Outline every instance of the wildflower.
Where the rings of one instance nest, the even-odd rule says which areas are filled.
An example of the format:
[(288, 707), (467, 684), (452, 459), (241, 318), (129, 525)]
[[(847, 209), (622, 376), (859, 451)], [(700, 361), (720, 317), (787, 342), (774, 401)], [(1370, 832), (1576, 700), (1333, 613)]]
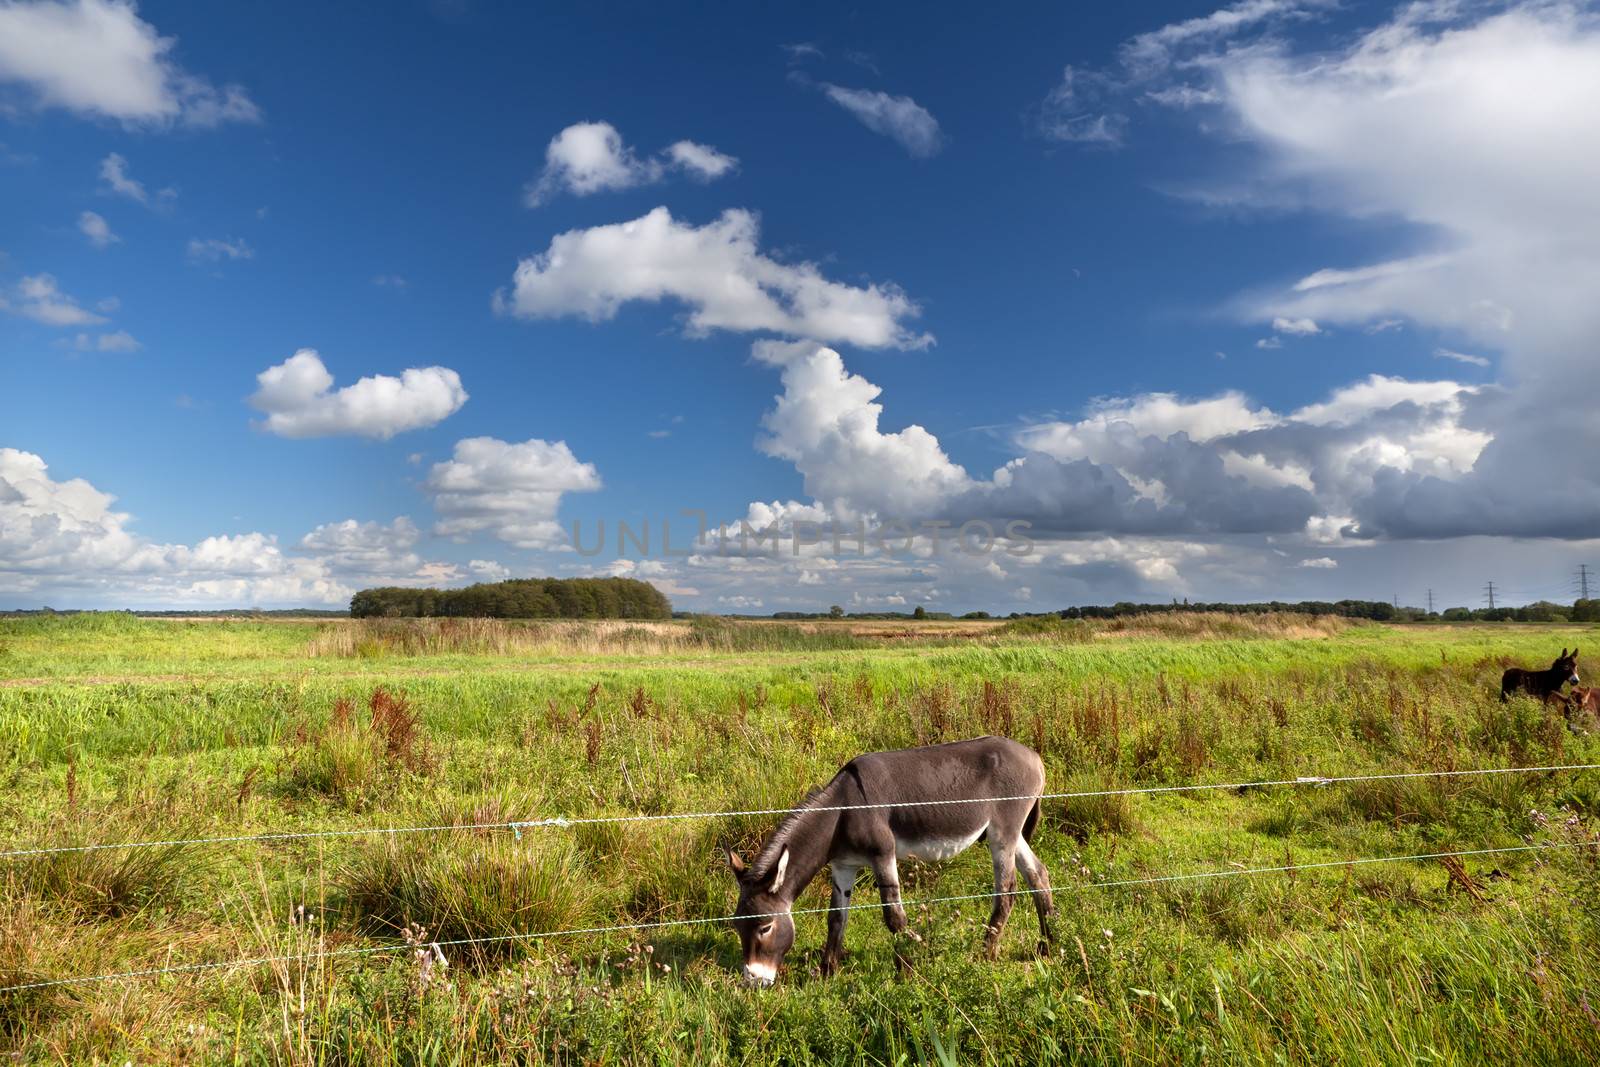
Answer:
[(426, 991), (434, 982), (443, 978), (443, 973), (448, 967), (448, 962), (439, 944), (428, 940), (426, 927), (409, 925), (401, 932), (417, 968), (416, 979), (418, 992)]

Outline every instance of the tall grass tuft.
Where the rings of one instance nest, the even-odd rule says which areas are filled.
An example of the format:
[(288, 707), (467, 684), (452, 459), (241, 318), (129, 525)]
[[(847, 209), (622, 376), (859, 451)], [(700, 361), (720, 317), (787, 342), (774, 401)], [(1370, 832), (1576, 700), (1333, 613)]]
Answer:
[[(39, 899), (44, 905), (62, 908), (74, 918), (92, 921), (121, 918), (146, 909), (176, 906), (203, 880), (208, 864), (204, 855), (191, 846), (176, 844), (157, 847), (58, 852), (15, 861), (15, 886)], [(89, 837), (75, 832), (51, 834), (44, 847), (67, 847), (88, 842)], [(171, 835), (171, 826), (148, 826), (133, 839)], [(98, 829), (91, 840), (106, 841)]]
[(582, 855), (567, 836), (551, 831), (527, 834), (519, 841), (510, 836), (456, 833), (428, 838), (392, 839), (364, 845), (339, 869), (334, 878), (335, 902), (351, 921), (368, 933), (396, 937), (409, 926), (424, 926), (438, 942), (501, 937), (507, 940), (446, 950), (480, 968), (520, 955), (532, 942), (523, 935), (603, 924), (609, 878), (587, 867)]
[(335, 703), (325, 728), (314, 734), (303, 725), (297, 729), (282, 781), (282, 791), (294, 795), (310, 793), (322, 795), (356, 811), (367, 807), (389, 791), (399, 777), (426, 775), (436, 762), (427, 745), (418, 717), (405, 697), (380, 686), (370, 693), (367, 716), (357, 715), (352, 701), (341, 696)]
[[(50, 980), (54, 976), (46, 961), (52, 954), (46, 940), (52, 935), (48, 918), (36, 897), (24, 891), (24, 883), (14, 878), (0, 878), (0, 988)], [(59, 990), (47, 988), (0, 993), (0, 1049), (36, 1029), (60, 1010), (64, 998)]]
[(1080, 794), (1046, 802), (1044, 812), (1065, 832), (1081, 843), (1101, 834), (1124, 834), (1137, 830), (1137, 822), (1133, 812), (1132, 798), (1128, 794), (1109, 792), (1120, 788), (1113, 778), (1098, 773), (1080, 773), (1069, 778), (1059, 785), (1051, 787), (1052, 791)]

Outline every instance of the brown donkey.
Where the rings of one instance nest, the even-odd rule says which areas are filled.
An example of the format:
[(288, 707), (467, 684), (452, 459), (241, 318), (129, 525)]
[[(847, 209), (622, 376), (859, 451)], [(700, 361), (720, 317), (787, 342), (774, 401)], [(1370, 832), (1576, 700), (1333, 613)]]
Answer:
[(1566, 713), (1569, 726), (1576, 726), (1576, 721), (1592, 725), (1600, 724), (1600, 687), (1592, 686), (1575, 686), (1566, 699)]
[(1502, 676), (1501, 701), (1506, 702), (1511, 694), (1520, 690), (1541, 701), (1546, 700), (1551, 694), (1558, 693), (1562, 686), (1569, 682), (1575, 686), (1580, 682), (1576, 669), (1578, 650), (1575, 646), (1569, 654), (1564, 646), (1561, 654), (1547, 670), (1529, 670), (1515, 667), (1507, 669)]
[(980, 840), (987, 842), (993, 860), (995, 896), (985, 939), (985, 952), (993, 959), (1014, 900), (1018, 867), (1033, 891), (1041, 928), (1041, 950), (1054, 943), (1049, 921), (1054, 912), (1048, 872), (1028, 844), (1038, 820), (1045, 779), (1042, 759), (1033, 750), (1003, 737), (985, 737), (946, 744), (860, 755), (844, 766), (827, 785), (808, 796), (799, 810), (785, 818), (749, 866), (734, 852), (727, 857), (740, 885), (734, 926), (741, 940), (744, 979), (753, 984), (771, 985), (795, 938), (792, 903), (823, 867), (831, 864), (832, 892), (822, 974), (834, 974), (840, 963), (852, 892), (860, 867), (870, 866), (879, 889), (884, 921), (892, 933), (916, 940), (901, 903), (897, 861), (903, 858), (931, 861), (948, 860)]

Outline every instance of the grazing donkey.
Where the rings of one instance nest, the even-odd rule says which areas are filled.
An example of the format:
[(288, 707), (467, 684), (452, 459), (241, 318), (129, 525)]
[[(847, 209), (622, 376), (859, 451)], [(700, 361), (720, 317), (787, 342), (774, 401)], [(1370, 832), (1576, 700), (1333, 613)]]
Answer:
[(1548, 670), (1529, 670), (1515, 667), (1507, 669), (1503, 674), (1501, 688), (1501, 702), (1506, 702), (1512, 693), (1521, 690), (1542, 701), (1559, 691), (1563, 685), (1569, 682), (1575, 686), (1580, 682), (1576, 669), (1578, 650), (1575, 646), (1569, 654), (1564, 646), (1561, 655)]
[(984, 945), (988, 958), (996, 958), (1000, 935), (1014, 902), (1018, 866), (1033, 891), (1041, 928), (1041, 952), (1054, 944), (1049, 922), (1054, 909), (1047, 869), (1028, 846), (1039, 816), (1045, 779), (1042, 760), (1032, 749), (1002, 737), (983, 737), (953, 743), (860, 755), (844, 766), (827, 785), (809, 795), (798, 810), (785, 818), (749, 866), (733, 851), (727, 857), (741, 890), (733, 924), (742, 942), (744, 979), (751, 984), (771, 985), (795, 937), (791, 905), (824, 865), (831, 865), (832, 893), (821, 973), (833, 975), (840, 963), (851, 898), (859, 868), (870, 865), (879, 888), (884, 920), (891, 933), (920, 940), (907, 926), (897, 871), (897, 859), (948, 860), (980, 840), (986, 840), (993, 860), (995, 894)]

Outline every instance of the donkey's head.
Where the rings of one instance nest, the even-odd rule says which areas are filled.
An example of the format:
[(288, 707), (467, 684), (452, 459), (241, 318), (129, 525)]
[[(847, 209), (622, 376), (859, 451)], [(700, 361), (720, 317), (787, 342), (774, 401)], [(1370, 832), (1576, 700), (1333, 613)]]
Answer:
[(795, 931), (791, 913), (792, 899), (782, 892), (789, 861), (789, 850), (785, 846), (776, 859), (763, 870), (749, 869), (737, 853), (728, 852), (729, 864), (739, 884), (739, 898), (732, 923), (741, 940), (744, 978), (748, 984), (770, 985), (775, 981), (779, 966), (793, 944)]
[(1564, 646), (1561, 656), (1552, 664), (1552, 671), (1559, 672), (1564, 682), (1568, 682), (1574, 686), (1578, 685), (1580, 680), (1576, 668), (1578, 653), (1576, 646), (1569, 653)]

